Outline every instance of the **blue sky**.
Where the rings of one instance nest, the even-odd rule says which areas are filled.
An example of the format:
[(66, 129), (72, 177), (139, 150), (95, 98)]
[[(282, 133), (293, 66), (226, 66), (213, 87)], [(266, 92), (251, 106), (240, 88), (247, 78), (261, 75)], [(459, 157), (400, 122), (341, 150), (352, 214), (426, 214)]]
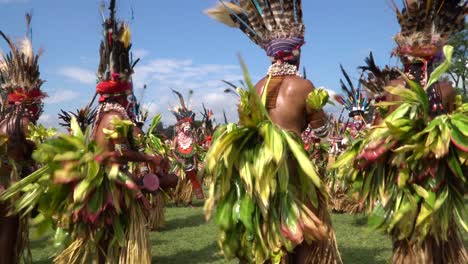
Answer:
[[(161, 112), (166, 123), (171, 123), (175, 120), (166, 109), (178, 102), (169, 89), (177, 89), (186, 94), (189, 89), (194, 89), (192, 103), (196, 110), (204, 102), (207, 107), (213, 109), (218, 121), (222, 121), (222, 109), (226, 110), (230, 121), (236, 121), (235, 98), (222, 92), (225, 86), (220, 80), (225, 79), (235, 81), (241, 79), (237, 56), (239, 52), (246, 62), (254, 80), (258, 80), (265, 74), (269, 61), (264, 52), (237, 29), (229, 28), (204, 15), (203, 10), (213, 6), (217, 0), (184, 0), (174, 1), (152, 0), (118, 0), (119, 17), (131, 23), (132, 29), (133, 50), (136, 56), (141, 57), (134, 78), (137, 97), (140, 93), (139, 88), (147, 83), (148, 87), (144, 100), (152, 113)], [(47, 125), (56, 125), (58, 109), (75, 110), (91, 100), (95, 87), (95, 73), (98, 63), (98, 48), (101, 36), (101, 19), (99, 13), (100, 0), (0, 0), (0, 29), (16, 39), (24, 36), (25, 28), (24, 15), (26, 11), (33, 10), (33, 44), (35, 49), (44, 48), (45, 52), (40, 62), (42, 77), (46, 82), (43, 87), (49, 96), (42, 122)], [(394, 45), (392, 37), (399, 29), (395, 16), (386, 0), (353, 0), (325, 1), (303, 0), (304, 19), (306, 26), (306, 44), (303, 48), (302, 63), (307, 69), (308, 78), (316, 85), (339, 91), (340, 62), (356, 80), (359, 74), (357, 68), (372, 49), (378, 64), (397, 64), (396, 59), (390, 59), (390, 53)], [(7, 47), (2, 40), (0, 48), (7, 52)]]

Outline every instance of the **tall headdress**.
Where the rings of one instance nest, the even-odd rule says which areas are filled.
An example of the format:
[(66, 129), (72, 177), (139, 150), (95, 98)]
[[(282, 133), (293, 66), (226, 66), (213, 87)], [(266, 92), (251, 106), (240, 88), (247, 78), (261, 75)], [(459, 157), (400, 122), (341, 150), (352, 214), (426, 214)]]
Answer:
[(177, 106), (170, 110), (172, 114), (176, 117), (177, 121), (178, 126), (179, 125), (186, 122), (192, 123), (193, 122), (195, 117), (195, 113), (187, 107), (184, 98), (181, 93), (173, 89), (172, 88), (173, 93), (178, 97), (180, 102), (180, 106)]
[(210, 109), (206, 109), (205, 105), (203, 104), (202, 103), (203, 111), (205, 112), (201, 113), (203, 118), (203, 122), (207, 131), (207, 132), (211, 134), (213, 131), (213, 111)]
[(5, 98), (4, 102), (11, 106), (17, 105), (22, 106), (25, 111), (34, 118), (38, 118), (42, 110), (42, 100), (46, 97), (45, 93), (41, 91), (41, 87), (44, 82), (40, 77), (40, 73), (38, 61), (43, 51), (39, 50), (35, 55), (34, 53), (29, 33), (30, 29), (31, 15), (26, 13), (26, 18), (28, 31), (28, 35), (23, 39), (15, 43), (11, 38), (7, 36), (0, 30), (1, 37), (7, 42), (10, 48), (10, 52), (6, 54), (0, 54), (0, 85)]
[(84, 131), (91, 125), (92, 125), (95, 119), (96, 115), (96, 109), (89, 108), (91, 107), (89, 106), (86, 107), (81, 109), (77, 109), (76, 112), (67, 112), (63, 110), (59, 114), (59, 119), (62, 121), (58, 124), (65, 128), (70, 129), (71, 125), (71, 121), (73, 117), (74, 118), (76, 119), (82, 131)]
[(131, 45), (131, 33), (129, 25), (116, 19), (116, 0), (111, 0), (108, 8), (110, 13), (108, 19), (104, 18), (104, 6), (102, 6), (102, 16), (104, 21), (103, 26), (103, 38), (100, 47), (100, 61), (97, 75), (98, 79), (97, 91), (100, 95), (99, 101), (102, 102), (106, 100), (106, 98), (120, 96), (132, 96), (132, 100), (133, 96), (132, 76), (134, 67), (139, 60), (133, 61), (130, 53)]
[(359, 115), (363, 115), (370, 110), (370, 99), (368, 99), (360, 88), (361, 84), (360, 83), (356, 90), (349, 76), (344, 69), (342, 65), (340, 65), (341, 70), (349, 86), (349, 88), (342, 79), (340, 79), (341, 88), (345, 92), (346, 96), (339, 95), (335, 95), (335, 100), (339, 103), (343, 105), (345, 109), (349, 111), (349, 116), (352, 117)]
[(396, 55), (407, 57), (412, 57), (428, 59), (432, 59), (448, 40), (451, 36), (464, 28), (465, 19), (465, 15), (467, 11), (467, 2), (464, 0), (404, 0), (402, 10), (400, 10), (393, 0), (391, 0), (397, 15), (398, 21), (402, 29), (394, 38), (398, 46), (395, 50)]
[(371, 96), (375, 99), (378, 100), (385, 96), (385, 92), (384, 87), (392, 80), (397, 78), (401, 75), (396, 68), (390, 68), (389, 66), (385, 66), (384, 69), (380, 69), (375, 62), (372, 52), (370, 54), (365, 60), (366, 65), (358, 67), (358, 69), (362, 70), (362, 74), (360, 78), (360, 82)]
[(207, 14), (217, 20), (231, 27), (237, 27), (243, 32), (255, 43), (265, 50), (267, 54), (273, 61), (280, 60), (284, 61), (291, 60), (298, 56), (300, 47), (304, 44), (304, 36), (305, 28), (302, 18), (302, 9), (301, 0), (292, 0), (288, 1), (280, 0), (233, 0), (229, 1), (223, 0), (219, 0), (220, 3), (215, 7), (206, 11)]

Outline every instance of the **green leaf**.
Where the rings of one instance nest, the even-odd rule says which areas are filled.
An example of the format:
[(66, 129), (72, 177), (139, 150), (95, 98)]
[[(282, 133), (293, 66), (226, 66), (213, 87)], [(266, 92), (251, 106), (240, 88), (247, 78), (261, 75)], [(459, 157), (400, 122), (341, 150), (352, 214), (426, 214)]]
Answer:
[(412, 186), (416, 193), (421, 197), (425, 199), (428, 199), (429, 197), (429, 192), (422, 187), (416, 184), (412, 184)]
[(75, 136), (81, 138), (83, 137), (83, 133), (75, 117), (72, 117), (71, 121), (70, 122), (70, 128), (73, 136)]
[(300, 144), (289, 135), (289, 132), (282, 130), (283, 134), (290, 148), (290, 149), (298, 163), (300, 167), (304, 172), (310, 179), (319, 190), (324, 193), (325, 192), (324, 187), (320, 178), (317, 172), (305, 152), (301, 144)]
[(397, 184), (399, 189), (400, 189), (404, 188), (409, 177), (410, 173), (409, 169), (400, 169), (399, 171), (398, 178), (398, 182)]
[(454, 208), (456, 209), (454, 210), (458, 220), (459, 220), (460, 225), (462, 226), (466, 233), (467, 231), (468, 233), (468, 222), (467, 224), (468, 215), (465, 208), (462, 208), (462, 212), (459, 212), (458, 208)]
[(382, 225), (385, 221), (385, 211), (381, 203), (378, 203), (378, 204), (374, 209), (368, 219), (368, 226), (372, 229), (377, 229), (382, 226)]
[(448, 196), (449, 192), (448, 187), (444, 188), (440, 195), (437, 198), (434, 204), (434, 209), (435, 211), (439, 210), (446, 200)]
[(117, 216), (116, 215), (113, 224), (113, 228), (115, 237), (117, 241), (120, 246), (125, 246), (125, 236), (124, 229), (119, 217)]
[(316, 89), (309, 93), (309, 94), (306, 100), (307, 105), (312, 109), (316, 110), (320, 110), (326, 105), (329, 100), (329, 95), (327, 91), (323, 89)]
[(452, 46), (446, 45), (443, 48), (443, 52), (446, 59), (443, 63), (438, 66), (431, 74), (428, 82), (426, 86), (426, 87), (430, 87), (433, 84), (439, 80), (440, 76), (446, 72), (450, 67), (454, 48)]
[(152, 135), (154, 131), (159, 123), (162, 117), (161, 114), (157, 114), (152, 120), (151, 124), (147, 132), (148, 135)]

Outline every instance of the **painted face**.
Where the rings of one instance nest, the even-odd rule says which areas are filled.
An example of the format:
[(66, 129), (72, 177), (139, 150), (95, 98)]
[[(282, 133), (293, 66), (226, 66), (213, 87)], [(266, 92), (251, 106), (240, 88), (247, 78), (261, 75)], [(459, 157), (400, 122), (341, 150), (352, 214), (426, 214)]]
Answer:
[(191, 126), (190, 123), (186, 122), (187, 123), (183, 123), (181, 127), (182, 132), (185, 134), (190, 134), (191, 130)]

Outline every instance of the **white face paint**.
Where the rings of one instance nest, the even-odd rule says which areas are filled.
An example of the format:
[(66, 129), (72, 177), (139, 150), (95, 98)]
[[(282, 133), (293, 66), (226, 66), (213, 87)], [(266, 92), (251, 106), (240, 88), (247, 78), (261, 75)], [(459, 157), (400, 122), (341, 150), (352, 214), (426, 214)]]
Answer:
[(188, 134), (191, 132), (191, 128), (190, 123), (186, 122), (188, 123), (184, 123), (182, 126), (182, 129), (183, 133)]

